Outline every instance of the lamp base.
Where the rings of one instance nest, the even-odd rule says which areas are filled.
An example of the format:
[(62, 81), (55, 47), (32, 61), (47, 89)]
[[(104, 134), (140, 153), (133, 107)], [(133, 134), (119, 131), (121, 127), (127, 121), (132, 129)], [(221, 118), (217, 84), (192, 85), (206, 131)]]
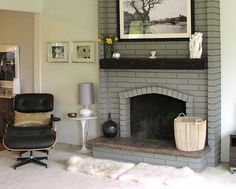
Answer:
[(92, 115), (93, 112), (94, 111), (86, 107), (80, 110), (80, 114), (85, 117), (88, 117)]

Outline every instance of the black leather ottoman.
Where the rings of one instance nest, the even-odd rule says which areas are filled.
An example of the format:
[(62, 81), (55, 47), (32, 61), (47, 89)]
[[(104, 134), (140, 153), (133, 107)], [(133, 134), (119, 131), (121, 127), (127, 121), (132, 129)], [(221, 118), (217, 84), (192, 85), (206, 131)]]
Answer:
[(22, 152), (29, 151), (31, 156), (27, 157), (18, 157), (17, 160), (21, 160), (21, 162), (16, 164), (14, 167), (15, 169), (18, 167), (28, 163), (33, 162), (44, 166), (47, 167), (47, 164), (44, 163), (39, 160), (47, 159), (47, 156), (41, 157), (34, 157), (33, 154), (33, 150), (46, 150), (54, 146), (56, 139), (56, 132), (53, 130), (49, 130), (46, 126), (45, 128), (41, 127), (36, 127), (22, 128), (13, 127), (13, 129), (9, 128), (10, 132), (8, 132), (4, 135), (3, 142), (4, 146), (9, 150)]

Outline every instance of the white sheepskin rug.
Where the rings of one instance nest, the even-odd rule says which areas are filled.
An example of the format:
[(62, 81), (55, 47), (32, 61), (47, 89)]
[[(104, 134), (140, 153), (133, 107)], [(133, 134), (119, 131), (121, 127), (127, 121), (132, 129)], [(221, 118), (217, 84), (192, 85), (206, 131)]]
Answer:
[(208, 188), (221, 189), (227, 187), (227, 189), (236, 189), (236, 181), (232, 183), (219, 178), (215, 179), (205, 176), (202, 174), (194, 172), (193, 170), (187, 167), (177, 168), (169, 166), (153, 165), (146, 163), (139, 163), (134, 167), (118, 177), (119, 180), (132, 181), (158, 188), (158, 186), (162, 186), (164, 185), (172, 189), (187, 189), (192, 188), (190, 189)]
[(224, 188), (231, 189), (236, 189), (236, 181), (229, 181), (226, 179), (224, 179), (228, 177), (221, 178), (221, 176), (216, 177), (214, 176), (211, 177), (207, 175), (196, 173), (188, 167), (178, 168), (173, 167), (169, 166), (153, 165), (146, 163), (140, 163), (136, 165), (132, 163), (117, 162), (117, 161), (102, 159), (98, 159), (87, 157), (71, 156), (68, 161), (68, 165), (67, 170), (74, 171), (96, 176), (101, 176), (116, 179), (122, 181), (129, 181), (138, 183), (143, 184), (150, 187), (159, 188), (165, 187), (173, 189), (190, 189), (209, 188), (220, 189)]
[(173, 185), (174, 180), (178, 180), (189, 177), (195, 175), (194, 171), (187, 167), (181, 168), (177, 168), (169, 166), (152, 165), (147, 163), (140, 163), (137, 165), (132, 169), (131, 169), (124, 174), (123, 174), (117, 179), (122, 180), (140, 182), (140, 183), (152, 185), (154, 186), (163, 184), (166, 185)]
[(161, 185), (175, 185), (175, 181), (182, 180), (180, 179), (186, 178), (195, 174), (190, 168), (186, 167), (178, 169), (178, 168), (167, 166), (152, 165), (147, 163), (140, 163), (136, 165), (133, 163), (127, 163), (104, 159), (97, 159), (89, 157), (71, 156), (67, 163), (68, 165), (67, 170), (72, 171), (76, 171), (91, 175), (102, 176), (106, 177), (120, 180), (125, 181), (131, 181), (154, 186)]
[(132, 168), (136, 165), (132, 163), (126, 163), (109, 160), (100, 159), (96, 159), (89, 157), (84, 157), (84, 158), (77, 156), (71, 156), (67, 162), (68, 164), (67, 170), (72, 171), (77, 171), (91, 175), (102, 176), (108, 177), (111, 178), (116, 178), (123, 173)]

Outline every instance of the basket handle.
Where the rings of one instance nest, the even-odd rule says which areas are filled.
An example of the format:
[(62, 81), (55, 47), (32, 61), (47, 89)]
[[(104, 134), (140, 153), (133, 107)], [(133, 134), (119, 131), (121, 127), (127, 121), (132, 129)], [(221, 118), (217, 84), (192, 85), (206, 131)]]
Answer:
[(200, 118), (196, 120), (195, 123), (198, 124), (201, 122), (203, 122), (203, 119)]
[(183, 113), (181, 113), (178, 115), (178, 117), (183, 116), (187, 116)]

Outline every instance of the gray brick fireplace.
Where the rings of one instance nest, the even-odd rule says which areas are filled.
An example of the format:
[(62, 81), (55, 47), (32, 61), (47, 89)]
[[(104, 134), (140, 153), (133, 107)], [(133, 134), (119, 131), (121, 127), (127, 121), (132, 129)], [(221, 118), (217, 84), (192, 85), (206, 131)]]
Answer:
[[(124, 70), (100, 69), (100, 95), (99, 99), (100, 103), (99, 108), (100, 121), (101, 125), (106, 121), (108, 112), (112, 113), (112, 118), (120, 127), (120, 137), (130, 137), (130, 98), (136, 96), (146, 94), (160, 94), (172, 97), (186, 102), (186, 111), (187, 115), (191, 115), (203, 117), (207, 117), (208, 98), (207, 85), (207, 70), (151, 70)], [(192, 166), (193, 169), (199, 171), (206, 167), (208, 163), (207, 156), (202, 157), (197, 159), (193, 158), (177, 156), (162, 154), (161, 156), (167, 159), (176, 159), (175, 161), (161, 161), (157, 158), (155, 163), (161, 164), (179, 166)], [(95, 157), (101, 157), (102, 155), (98, 152), (103, 150), (100, 148), (96, 148)], [(117, 153), (113, 154), (110, 152), (111, 157), (108, 154), (108, 158), (117, 159)], [(127, 159), (122, 159), (127, 161), (132, 159), (136, 159), (139, 157), (135, 156)], [(181, 161), (177, 161), (177, 158), (182, 158)], [(196, 164), (192, 163), (196, 161), (201, 162)], [(149, 161), (155, 162), (154, 159)], [(144, 156), (149, 155), (144, 153)]]
[[(186, 103), (186, 111), (187, 115), (206, 117), (208, 126), (207, 133), (207, 143), (210, 147), (210, 151), (199, 157), (189, 157), (178, 154), (159, 154), (155, 152), (140, 152), (124, 149), (114, 149), (107, 147), (93, 146), (93, 153), (94, 157), (115, 159), (117, 160), (137, 162), (142, 161), (157, 164), (180, 166), (188, 166), (199, 172), (207, 166), (215, 166), (220, 162), (221, 118), (221, 106), (221, 83), (220, 46), (220, 19), (219, 0), (208, 1), (206, 0), (195, 0), (194, 5), (195, 31), (203, 32), (203, 56), (207, 61), (207, 68), (201, 69), (135, 69), (135, 67), (131, 69), (112, 69), (100, 68), (99, 105), (100, 126), (107, 120), (107, 116), (109, 112), (112, 114), (112, 119), (120, 125), (120, 137), (126, 137), (130, 136), (130, 130), (129, 126), (130, 118), (130, 110), (129, 106), (130, 98), (139, 95), (152, 93), (165, 95), (182, 100)], [(188, 41), (130, 41), (128, 42), (116, 42), (114, 51), (121, 52), (121, 58), (144, 58), (149, 56), (150, 50), (156, 49), (158, 57), (163, 58), (189, 58)], [(99, 33), (116, 36), (117, 19), (116, 8), (116, 0), (99, 0)], [(99, 58), (103, 59), (103, 46), (99, 45)]]

